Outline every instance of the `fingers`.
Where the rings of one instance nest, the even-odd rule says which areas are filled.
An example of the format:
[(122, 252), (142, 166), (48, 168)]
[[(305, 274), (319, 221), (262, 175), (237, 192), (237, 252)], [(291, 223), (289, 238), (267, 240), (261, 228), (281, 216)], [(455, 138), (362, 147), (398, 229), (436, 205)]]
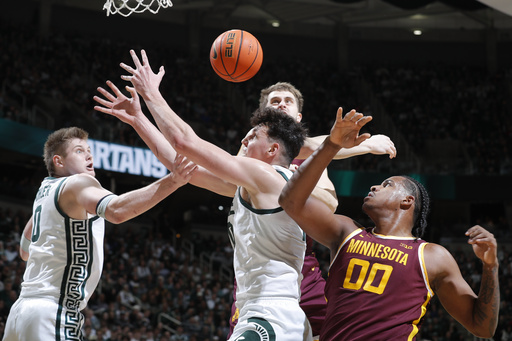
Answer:
[(134, 87), (126, 86), (125, 85), (125, 89), (129, 92), (132, 97), (132, 98), (137, 100), (138, 98), (138, 94)]
[[(116, 96), (116, 97), (120, 97), (124, 95), (120, 91), (115, 84), (108, 80), (107, 80), (106, 84), (109, 86)], [(113, 97), (114, 99), (114, 96), (110, 96)]]
[[(120, 63), (120, 67), (127, 71), (128, 72), (132, 74), (135, 73), (135, 69), (134, 69), (130, 66), (122, 62)], [(124, 76), (127, 77), (131, 77), (129, 76)]]
[[(138, 69), (142, 67), (142, 66), (138, 57), (134, 50), (130, 50), (130, 54), (134, 63), (136, 68)], [(145, 51), (143, 50), (142, 49), (141, 54), (143, 57), (144, 59)], [(147, 61), (147, 56), (146, 59)]]
[(146, 64), (149, 68), (149, 63), (146, 53), (144, 49), (141, 50), (142, 61), (142, 65), (146, 66)]
[(186, 157), (180, 154), (176, 154), (175, 159), (174, 161), (176, 166), (175, 170), (175, 174), (176, 174), (182, 177), (186, 180), (188, 181), (192, 175), (193, 173), (198, 167), (196, 164), (191, 161)]
[(390, 153), (390, 159), (394, 158), (394, 156), (395, 158), (397, 154), (397, 150), (395, 146), (393, 144), (392, 149), (392, 153)]
[(480, 225), (476, 225), (468, 229), (468, 230), (465, 234), (469, 237), (468, 242), (470, 244), (475, 244), (480, 243), (491, 244), (496, 245), (496, 240), (493, 234), (488, 231), (481, 226)]
[(103, 88), (102, 87), (98, 87), (97, 90), (106, 98), (110, 101), (113, 102), (115, 99), (115, 97), (109, 92)]
[(357, 137), (355, 143), (357, 145), (361, 143), (371, 137), (371, 134), (367, 133), (363, 133), (365, 134), (362, 134), (358, 136)]
[(104, 113), (112, 115), (112, 110), (109, 108), (104, 107), (100, 106), (94, 106), (94, 110)]
[(102, 105), (110, 109), (112, 106), (112, 102), (106, 100), (100, 97), (96, 96), (93, 97), (93, 98), (97, 103)]

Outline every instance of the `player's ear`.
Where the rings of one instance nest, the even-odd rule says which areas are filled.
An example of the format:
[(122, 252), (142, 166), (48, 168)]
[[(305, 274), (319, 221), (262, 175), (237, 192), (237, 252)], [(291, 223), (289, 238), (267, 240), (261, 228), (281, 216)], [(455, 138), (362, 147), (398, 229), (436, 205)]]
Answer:
[(63, 158), (59, 155), (54, 155), (53, 158), (53, 162), (56, 168), (57, 167), (63, 167)]
[(408, 209), (414, 206), (415, 200), (414, 196), (410, 195), (408, 195), (401, 201), (400, 205), (402, 209)]
[(302, 114), (300, 113), (298, 113), (296, 119), (297, 122), (301, 122), (302, 118)]
[(269, 147), (267, 151), (270, 155), (275, 156), (278, 152), (280, 148), (279, 143), (275, 142), (269, 146)]

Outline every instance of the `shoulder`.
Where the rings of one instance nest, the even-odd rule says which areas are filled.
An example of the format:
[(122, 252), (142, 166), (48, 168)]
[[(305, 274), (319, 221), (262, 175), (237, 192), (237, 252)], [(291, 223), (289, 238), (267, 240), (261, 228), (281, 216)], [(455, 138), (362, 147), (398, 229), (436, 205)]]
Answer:
[(449, 251), (444, 247), (440, 245), (435, 243), (431, 243), (427, 242), (425, 246), (424, 251), (425, 258), (432, 262), (436, 262), (443, 259), (443, 258), (448, 256), (452, 257)]
[(426, 243), (424, 250), (424, 260), (430, 284), (435, 290), (439, 282), (448, 277), (455, 271), (459, 271), (458, 266), (454, 258), (450, 252), (444, 247), (438, 244), (432, 243)]
[(92, 187), (96, 187), (101, 188), (99, 181), (94, 177), (88, 174), (83, 173), (81, 174), (76, 174), (68, 177), (64, 185), (63, 191), (79, 191), (86, 188)]

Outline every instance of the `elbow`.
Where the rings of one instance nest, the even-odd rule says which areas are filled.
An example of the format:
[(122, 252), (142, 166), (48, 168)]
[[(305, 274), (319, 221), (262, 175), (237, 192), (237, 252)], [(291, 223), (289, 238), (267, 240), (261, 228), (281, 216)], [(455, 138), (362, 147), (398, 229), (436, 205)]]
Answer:
[(497, 327), (497, 320), (496, 318), (496, 323), (490, 322), (489, 324), (485, 323), (479, 323), (475, 325), (470, 328), (467, 328), (469, 332), (470, 332), (475, 336), (479, 338), (488, 339), (492, 338), (494, 335), (496, 331)]
[(197, 145), (197, 141), (195, 141), (195, 137), (197, 137), (197, 136), (191, 128), (189, 129), (182, 130), (180, 134), (177, 134), (173, 136), (172, 144), (175, 149), (177, 153), (181, 154), (186, 155), (191, 146)]
[(23, 261), (27, 261), (29, 256), (29, 253), (24, 251), (20, 249), (19, 255), (20, 253), (20, 257)]
[(130, 219), (126, 216), (126, 215), (121, 212), (123, 210), (111, 210), (109, 209), (105, 216), (107, 221), (113, 224), (120, 224), (125, 222)]
[(496, 329), (495, 327), (493, 330), (489, 330), (483, 331), (485, 330), (477, 331), (472, 331), (472, 334), (477, 337), (479, 338), (486, 339), (490, 339), (494, 336)]

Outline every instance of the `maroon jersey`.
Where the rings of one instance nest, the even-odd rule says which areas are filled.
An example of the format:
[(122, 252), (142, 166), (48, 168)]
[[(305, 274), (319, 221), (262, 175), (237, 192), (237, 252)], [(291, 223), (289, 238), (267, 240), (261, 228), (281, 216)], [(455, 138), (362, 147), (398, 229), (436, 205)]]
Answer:
[(369, 230), (360, 229), (355, 231), (345, 239), (331, 264), (325, 290), (327, 301), (327, 314), (321, 334), (321, 341), (337, 340), (415, 340), (421, 323), (433, 294), (428, 282), (423, 257), (424, 246), (428, 243), (420, 239), (379, 235)]
[(305, 254), (304, 263), (302, 270), (303, 278), (301, 284), (301, 295), (300, 306), (305, 313), (311, 325), (313, 336), (319, 335), (326, 313), (326, 302), (324, 290), (325, 286), (325, 281), (322, 275), (319, 263), (312, 249), (313, 240), (308, 236), (306, 236), (306, 240), (307, 246)]

